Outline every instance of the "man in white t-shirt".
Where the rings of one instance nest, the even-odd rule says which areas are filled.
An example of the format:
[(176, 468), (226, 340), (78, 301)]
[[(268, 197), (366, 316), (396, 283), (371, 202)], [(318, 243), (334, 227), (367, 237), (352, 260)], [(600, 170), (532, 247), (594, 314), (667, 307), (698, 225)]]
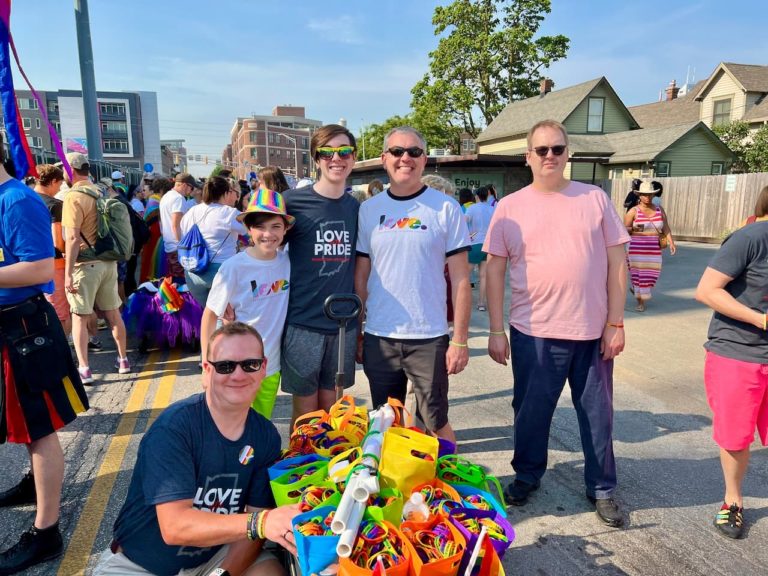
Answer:
[(161, 233), (163, 238), (165, 254), (168, 262), (168, 271), (174, 278), (184, 278), (184, 271), (179, 262), (177, 248), (182, 236), (181, 231), (181, 220), (188, 207), (186, 203), (186, 197), (192, 193), (197, 185), (194, 177), (187, 173), (180, 173), (175, 176), (174, 188), (165, 193), (159, 203)]
[[(448, 420), (448, 375), (461, 372), (468, 363), (467, 335), (471, 304), (471, 293), (467, 255), (470, 245), (468, 230), (459, 204), (452, 198), (421, 183), (421, 179), (426, 163), (425, 142), (420, 133), (411, 127), (400, 127), (388, 132), (381, 160), (390, 177), (390, 189), (363, 202), (359, 212), (355, 290), (367, 307), (362, 352), (364, 370), (369, 380), (374, 407), (384, 403), (390, 395), (404, 402), (408, 380), (412, 381), (418, 413), (428, 430), (437, 436), (455, 442), (455, 436)], [(454, 337), (449, 341), (444, 266), (447, 262), (451, 282), (454, 311)]]

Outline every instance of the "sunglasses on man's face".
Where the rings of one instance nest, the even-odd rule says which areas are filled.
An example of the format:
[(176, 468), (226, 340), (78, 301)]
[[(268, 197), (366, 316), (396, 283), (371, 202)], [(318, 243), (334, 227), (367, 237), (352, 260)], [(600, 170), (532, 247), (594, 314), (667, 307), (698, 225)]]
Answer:
[(355, 152), (355, 147), (351, 146), (342, 146), (340, 147), (320, 147), (316, 149), (316, 153), (319, 158), (329, 160), (333, 158), (334, 154), (338, 154), (339, 158), (346, 159), (352, 156)]
[(414, 158), (418, 158), (424, 154), (424, 150), (420, 148), (415, 146), (406, 148), (398, 146), (387, 148), (386, 152), (397, 158), (401, 157), (407, 152), (410, 157)]
[(252, 358), (240, 361), (224, 360), (216, 361), (208, 360), (208, 363), (212, 365), (215, 371), (219, 374), (232, 374), (238, 365), (239, 365), (244, 372), (249, 373), (259, 372), (264, 362), (264, 358)]
[(550, 147), (544, 146), (536, 147), (532, 149), (538, 157), (546, 157), (549, 151), (552, 151), (553, 155), (558, 156), (562, 155), (566, 148), (566, 145), (557, 145)]

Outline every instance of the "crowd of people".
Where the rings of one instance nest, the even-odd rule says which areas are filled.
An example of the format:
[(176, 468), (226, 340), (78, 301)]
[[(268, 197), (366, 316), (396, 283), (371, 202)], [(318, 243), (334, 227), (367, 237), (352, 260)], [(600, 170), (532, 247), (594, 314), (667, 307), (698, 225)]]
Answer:
[[(265, 537), (295, 551), (290, 522), (296, 507), (274, 508), (265, 470), (279, 455), (280, 439), (270, 419), (279, 389), (292, 396), (292, 420), (335, 403), (339, 324), (324, 315), (322, 304), (329, 295), (357, 293), (364, 313), (345, 330), (344, 388), (354, 385), (355, 360), (363, 364), (374, 407), (390, 398), (411, 399), (417, 416), (429, 434), (456, 443), (449, 417), (449, 377), (467, 368), (470, 317), (473, 306), (489, 314), (488, 354), (496, 363), (513, 367), (514, 479), (503, 492), (507, 503), (521, 507), (539, 487), (547, 467), (548, 441), (554, 411), (567, 380), (571, 389), (583, 446), (585, 494), (606, 526), (621, 527), (625, 517), (616, 498), (617, 478), (613, 446), (613, 362), (624, 349), (624, 312), (628, 267), (639, 310), (643, 309), (661, 268), (662, 237), (676, 250), (665, 211), (652, 203), (660, 189), (639, 181), (624, 221), (601, 188), (565, 179), (569, 134), (559, 122), (539, 121), (528, 133), (526, 157), (533, 183), (497, 201), (493, 186), (455, 191), (452, 183), (426, 171), (424, 136), (406, 125), (386, 134), (381, 158), (390, 186), (374, 181), (358, 199), (348, 192), (347, 182), (356, 159), (356, 138), (346, 127), (331, 124), (314, 131), (309, 148), (318, 168), (318, 181), (291, 189), (279, 168), (265, 167), (249, 181), (247, 194), (227, 172), (199, 181), (188, 174), (147, 178), (134, 193), (121, 185), (122, 173), (93, 183), (85, 155), (67, 154), (68, 167), (40, 166), (35, 192), (0, 170), (0, 340), (4, 399), (0, 439), (27, 445), (32, 468), (17, 486), (0, 495), (0, 506), (37, 502), (36, 521), (15, 546), (0, 554), (0, 573), (10, 574), (60, 554), (63, 545), (57, 523), (64, 461), (56, 432), (89, 407), (84, 385), (94, 382), (88, 362), (89, 329), (98, 314), (109, 323), (117, 351), (115, 370), (129, 374), (125, 328), (119, 311), (130, 286), (167, 275), (186, 286), (202, 308), (201, 343), (204, 392), (170, 406), (143, 437), (126, 501), (117, 517), (111, 546), (102, 554), (95, 574), (279, 574), (282, 568), (261, 546)], [(724, 502), (714, 525), (730, 538), (743, 534), (741, 486), (755, 429), (768, 444), (768, 319), (768, 224), (763, 211), (725, 242), (702, 277), (696, 296), (715, 310), (709, 335), (705, 380), (726, 483)], [(97, 199), (119, 198), (136, 218), (133, 252), (128, 263), (81, 258), (97, 241)], [(209, 263), (204, 271), (193, 268), (179, 249), (194, 230), (204, 239)], [(474, 300), (470, 266), (478, 265), (478, 295)], [(71, 327), (78, 367), (68, 351), (66, 332)], [(506, 321), (504, 307), (505, 278), (511, 294)], [(42, 376), (34, 366), (50, 361), (51, 370)]]

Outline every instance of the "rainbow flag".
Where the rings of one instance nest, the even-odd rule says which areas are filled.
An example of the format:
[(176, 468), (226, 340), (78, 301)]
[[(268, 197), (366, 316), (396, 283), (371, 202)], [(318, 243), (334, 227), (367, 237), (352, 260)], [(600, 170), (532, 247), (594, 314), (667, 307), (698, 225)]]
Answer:
[(172, 282), (170, 277), (164, 278), (159, 287), (159, 291), (155, 297), (159, 299), (163, 312), (172, 314), (178, 312), (184, 304), (182, 297)]

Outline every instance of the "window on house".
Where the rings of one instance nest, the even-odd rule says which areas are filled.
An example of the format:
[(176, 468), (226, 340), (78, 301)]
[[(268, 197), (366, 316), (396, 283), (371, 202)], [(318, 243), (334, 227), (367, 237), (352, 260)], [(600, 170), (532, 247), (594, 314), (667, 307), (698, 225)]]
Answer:
[(101, 123), (102, 132), (127, 133), (127, 123), (118, 121), (107, 121)]
[(40, 129), (41, 127), (41, 120), (40, 118), (36, 118), (35, 121), (35, 125), (36, 129)]
[(713, 116), (712, 127), (729, 123), (731, 119), (731, 98), (728, 99), (718, 100), (713, 103)]
[(251, 131), (247, 134), (249, 134), (249, 142), (252, 143), (256, 143), (257, 141), (257, 132), (255, 131)]
[(122, 153), (128, 153), (128, 143), (126, 140), (112, 139), (103, 139), (103, 152)]
[(37, 148), (42, 148), (42, 139), (41, 137), (33, 136), (27, 136), (27, 140), (30, 147)]
[(49, 101), (48, 104), (48, 112), (51, 113), (58, 113), (59, 111), (59, 105), (57, 101)]
[(309, 156), (307, 152), (302, 152), (302, 163), (306, 165), (309, 163)]
[(656, 162), (655, 167), (655, 177), (666, 177), (670, 176), (671, 172), (671, 162)]
[(604, 100), (604, 98), (593, 97), (595, 98), (589, 98), (588, 105), (588, 119), (587, 132), (603, 132)]
[(250, 157), (253, 158), (257, 158), (258, 156), (258, 150), (256, 147), (252, 147), (250, 150)]
[(309, 138), (305, 137), (302, 137), (302, 147), (304, 148), (308, 148), (309, 146)]
[(463, 139), (461, 145), (462, 151), (469, 152), (471, 152), (475, 150), (475, 144), (474, 140), (470, 139)]
[(711, 175), (720, 175), (724, 174), (725, 170), (725, 164), (724, 162), (720, 162), (714, 161), (711, 165)]
[(281, 155), (281, 151), (282, 150), (278, 149), (276, 151), (276, 156), (280, 157)]
[(275, 134), (273, 133), (269, 133), (268, 140), (268, 141), (270, 144), (274, 144), (275, 142)]
[(30, 118), (22, 118), (23, 130), (27, 130), (31, 129), (32, 125), (32, 119)]

